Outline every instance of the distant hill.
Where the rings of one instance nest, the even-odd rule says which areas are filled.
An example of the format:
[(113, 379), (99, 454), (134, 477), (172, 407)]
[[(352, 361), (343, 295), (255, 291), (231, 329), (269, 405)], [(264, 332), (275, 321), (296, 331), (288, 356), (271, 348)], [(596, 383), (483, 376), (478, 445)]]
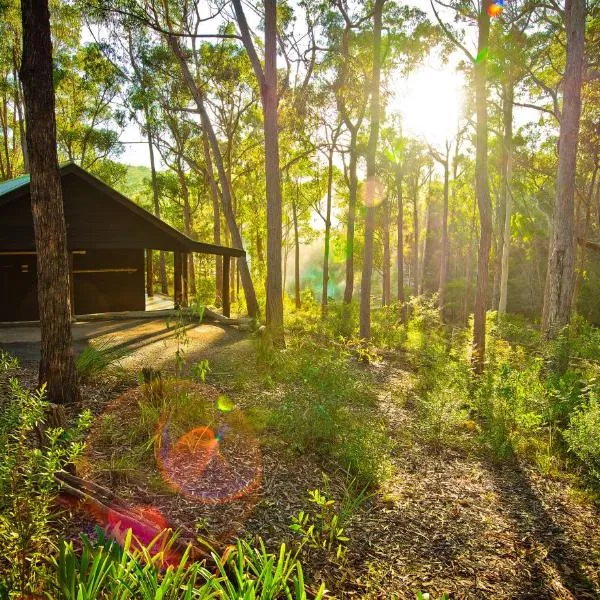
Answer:
[(151, 176), (151, 172), (150, 168), (143, 166), (137, 166), (127, 165), (127, 171), (126, 175), (115, 187), (120, 192), (131, 199), (139, 202), (143, 196), (149, 196), (150, 189), (149, 184)]

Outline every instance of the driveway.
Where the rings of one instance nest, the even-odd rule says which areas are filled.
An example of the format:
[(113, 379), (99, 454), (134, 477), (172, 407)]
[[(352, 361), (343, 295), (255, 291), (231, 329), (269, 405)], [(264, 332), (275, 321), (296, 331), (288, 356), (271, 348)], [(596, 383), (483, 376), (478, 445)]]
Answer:
[[(124, 368), (136, 370), (144, 366), (150, 366), (157, 369), (166, 368), (173, 365), (176, 350), (184, 351), (187, 360), (192, 362), (213, 356), (216, 352), (229, 351), (240, 345), (247, 346), (250, 342), (247, 335), (230, 326), (213, 323), (191, 324), (184, 328), (175, 326), (173, 319), (169, 322), (163, 318), (149, 319), (136, 319), (77, 322), (72, 325), (73, 347), (77, 354), (92, 343), (121, 347), (127, 353), (121, 363)], [(38, 325), (0, 326), (0, 348), (19, 358), (23, 362), (38, 361), (40, 357), (40, 330)]]

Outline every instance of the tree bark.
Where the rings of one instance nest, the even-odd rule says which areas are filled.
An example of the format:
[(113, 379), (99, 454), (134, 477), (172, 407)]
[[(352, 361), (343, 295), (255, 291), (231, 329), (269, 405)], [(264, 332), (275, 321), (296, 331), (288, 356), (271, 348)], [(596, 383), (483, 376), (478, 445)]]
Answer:
[(344, 295), (344, 303), (349, 305), (352, 301), (354, 286), (354, 239), (356, 211), (358, 180), (357, 175), (357, 129), (350, 129), (349, 162), (349, 193), (346, 242), (346, 267), (345, 271), (346, 277)]
[(449, 250), (448, 235), (448, 221), (449, 199), (449, 158), (450, 148), (448, 144), (446, 152), (445, 161), (443, 162), (444, 174), (443, 202), (442, 215), (441, 249), (440, 264), (440, 270), (438, 292), (439, 314), (441, 323), (445, 323), (445, 293), (447, 281), (448, 259)]
[[(179, 63), (183, 76), (198, 109), (201, 121), (201, 125), (209, 140), (221, 185), (221, 193), (222, 207), (228, 227), (232, 237), (233, 244), (236, 248), (243, 249), (242, 238), (234, 216), (230, 192), (217, 138), (205, 108), (203, 96), (192, 75), (177, 37), (173, 35), (167, 35), (167, 41)], [(246, 257), (239, 258), (238, 264), (240, 269), (242, 284), (244, 291), (248, 313), (252, 317), (257, 317), (259, 313), (258, 304)]]
[[(192, 239), (194, 238), (192, 223), (192, 219), (189, 189), (186, 177), (182, 167), (179, 157), (177, 163), (177, 174), (182, 192), (183, 206), (183, 215), (184, 231), (187, 236)], [(185, 261), (187, 261), (187, 269), (190, 293), (195, 297), (196, 293), (195, 274), (195, 267), (193, 259), (193, 254), (190, 253), (185, 256)]]
[(295, 306), (297, 310), (301, 308), (300, 281), (300, 257), (299, 234), (297, 207), (297, 202), (293, 200), (292, 204), (295, 251), (294, 274)]
[(584, 47), (585, 17), (585, 0), (566, 0), (565, 9), (567, 28), (567, 56), (564, 80), (563, 106), (560, 127), (558, 172), (549, 255), (545, 288), (542, 327), (543, 338), (554, 339), (570, 320), (574, 281), (575, 245), (574, 216), (574, 197), (577, 150), (581, 109), (581, 93)]
[(383, 250), (382, 281), (382, 306), (388, 306), (391, 302), (391, 266), (390, 243), (390, 205), (389, 198), (386, 198), (382, 206), (383, 212), (382, 234)]
[(397, 275), (398, 279), (397, 286), (397, 298), (400, 305), (400, 319), (403, 324), (406, 320), (406, 311), (404, 305), (405, 301), (404, 288), (404, 231), (403, 208), (403, 173), (402, 166), (398, 165), (396, 171), (396, 184), (398, 205), (397, 224)]
[(48, 401), (57, 404), (75, 402), (79, 397), (77, 374), (73, 357), (70, 318), (71, 312), (69, 265), (61, 181), (56, 146), (56, 129), (50, 18), (47, 0), (22, 0), (23, 52), (20, 77), (23, 84), (25, 111), (27, 125), (26, 132), (31, 174), (30, 193), (37, 257), (37, 281), (41, 336), (39, 375), (39, 385), (46, 384)]
[(412, 259), (413, 267), (413, 271), (412, 275), (413, 279), (413, 296), (418, 296), (419, 290), (419, 226), (418, 203), (419, 183), (418, 185), (419, 172), (417, 172), (415, 176), (415, 183), (413, 191), (413, 196), (412, 200), (413, 204), (413, 254)]
[(333, 156), (336, 142), (332, 141), (328, 156), (328, 176), (326, 204), (324, 248), (323, 267), (322, 293), (321, 304), (321, 317), (325, 318), (327, 314), (328, 298), (329, 266), (330, 245), (331, 223), (332, 200), (333, 182)]
[[(161, 215), (160, 202), (157, 177), (156, 171), (154, 150), (152, 133), (150, 127), (148, 110), (145, 108), (146, 125), (148, 133), (147, 134), (150, 159), (151, 177), (153, 196), (154, 215), (160, 219)], [(168, 280), (167, 278), (165, 252), (161, 250), (159, 253), (159, 273), (161, 289), (161, 293), (168, 296)]]
[(261, 89), (261, 96), (263, 108), (267, 210), (267, 271), (266, 294), (266, 321), (274, 346), (285, 346), (283, 318), (282, 254), (282, 202), (279, 161), (278, 113), (277, 70), (277, 0), (264, 0), (265, 61), (263, 70), (257, 56), (240, 0), (232, 0), (243, 43), (247, 51)]
[[(207, 134), (204, 131), (202, 136), (204, 157), (206, 166), (206, 172), (211, 195), (213, 210), (213, 241), (215, 245), (221, 245), (221, 228), (219, 204), (219, 191), (215, 179)], [(216, 300), (215, 301), (217, 307), (221, 306), (222, 300), (223, 276), (223, 259), (220, 255), (215, 255)]]
[(419, 272), (419, 282), (418, 287), (419, 291), (419, 295), (425, 294), (425, 276), (428, 245), (428, 241), (431, 234), (430, 230), (431, 224), (430, 214), (431, 212), (431, 185), (429, 185), (428, 195), (425, 213), (424, 229), (423, 242)]
[(382, 12), (385, 0), (375, 0), (373, 12), (373, 69), (371, 87), (371, 101), (370, 110), (371, 114), (370, 133), (368, 142), (366, 159), (367, 165), (365, 197), (366, 210), (365, 221), (363, 264), (361, 281), (359, 322), (360, 338), (365, 339), (370, 339), (371, 295), (373, 257), (373, 244), (375, 220), (375, 212), (379, 193), (376, 174), (376, 155), (380, 123), (380, 85)]
[(491, 0), (481, 3), (481, 8), (478, 20), (478, 36), (477, 57), (474, 67), (475, 99), (476, 109), (476, 141), (475, 192), (479, 214), (480, 224), (480, 235), (478, 252), (476, 292), (474, 314), (474, 327), (472, 349), (472, 367), (477, 374), (482, 373), (484, 368), (486, 333), (486, 306), (488, 283), (489, 258), (492, 236), (492, 211), (488, 177), (488, 135), (487, 112), (487, 55), (489, 38), (490, 18), (487, 12), (487, 6)]
[(25, 122), (23, 114), (23, 109), (21, 99), (21, 87), (22, 83), (18, 77), (17, 43), (13, 47), (13, 74), (15, 89), (15, 108), (18, 119), (19, 136), (23, 160), (23, 168), (25, 173), (29, 173), (30, 169), (29, 164), (29, 159), (27, 147), (25, 127)]
[(510, 79), (505, 86), (504, 93), (503, 116), (504, 131), (502, 177), (502, 192), (505, 208), (503, 229), (504, 227), (500, 275), (498, 310), (499, 314), (505, 314), (507, 307), (507, 290), (509, 267), (509, 261), (511, 237), (512, 197), (512, 170), (513, 152), (512, 148), (513, 126), (513, 106), (514, 92), (513, 83)]

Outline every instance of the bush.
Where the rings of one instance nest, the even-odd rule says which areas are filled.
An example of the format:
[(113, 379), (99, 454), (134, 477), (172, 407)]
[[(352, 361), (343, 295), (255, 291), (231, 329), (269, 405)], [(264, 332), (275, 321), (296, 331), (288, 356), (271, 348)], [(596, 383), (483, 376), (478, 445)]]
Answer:
[(0, 450), (2, 457), (0, 464), (0, 546), (2, 550), (0, 557), (0, 597), (16, 591), (21, 597), (39, 592), (43, 586), (48, 567), (47, 559), (55, 549), (52, 535), (56, 522), (52, 509), (58, 487), (53, 474), (72, 461), (82, 449), (79, 439), (90, 418), (89, 413), (83, 416), (74, 430), (46, 429), (42, 447), (40, 426), (43, 422), (46, 409), (45, 388), (32, 392), (23, 390), (15, 378), (10, 381), (12, 401), (0, 416)]
[(126, 356), (127, 352), (123, 349), (113, 344), (112, 340), (108, 339), (96, 342), (92, 345), (87, 346), (76, 358), (76, 368), (81, 378), (86, 379), (92, 379), (98, 376), (112, 367), (119, 364), (120, 360)]
[(335, 348), (329, 350), (311, 341), (305, 341), (277, 356), (274, 372), (281, 374), (287, 383), (287, 388), (278, 406), (273, 412), (269, 423), (294, 448), (300, 451), (312, 451), (335, 460), (345, 469), (349, 470), (365, 482), (380, 480), (387, 473), (390, 442), (385, 427), (385, 420), (379, 415), (375, 396), (348, 352)]
[(585, 466), (597, 485), (600, 484), (600, 401), (596, 392), (590, 395), (590, 399), (572, 413), (568, 429), (563, 433), (570, 449)]

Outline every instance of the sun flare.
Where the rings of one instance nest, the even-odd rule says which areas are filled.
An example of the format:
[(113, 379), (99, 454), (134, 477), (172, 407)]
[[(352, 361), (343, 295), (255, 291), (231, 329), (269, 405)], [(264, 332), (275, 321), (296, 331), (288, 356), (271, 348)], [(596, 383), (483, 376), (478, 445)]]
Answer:
[(390, 104), (390, 112), (400, 114), (402, 118), (402, 126), (405, 134), (422, 138), (434, 145), (441, 144), (455, 135), (458, 123), (462, 115), (464, 102), (464, 79), (461, 73), (457, 73), (451, 65), (440, 67), (424, 66), (414, 72), (396, 88), (396, 92)]

